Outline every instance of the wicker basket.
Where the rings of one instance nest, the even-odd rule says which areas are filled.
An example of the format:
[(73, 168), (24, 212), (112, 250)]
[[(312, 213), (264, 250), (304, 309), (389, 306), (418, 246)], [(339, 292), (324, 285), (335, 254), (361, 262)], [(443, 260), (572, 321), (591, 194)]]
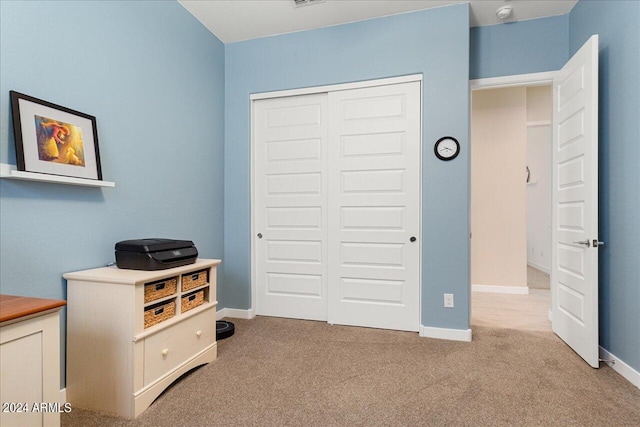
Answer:
[(203, 304), (204, 300), (204, 289), (182, 296), (181, 301), (181, 312), (183, 313), (199, 306)]
[(145, 303), (157, 300), (164, 297), (171, 295), (175, 293), (177, 289), (177, 277), (173, 277), (150, 283), (144, 284), (144, 301)]
[(176, 304), (174, 299), (169, 301), (151, 306), (146, 308), (144, 314), (144, 327), (145, 329), (155, 325), (159, 323), (169, 319), (175, 315)]
[(208, 281), (208, 269), (183, 275), (182, 276), (182, 284), (181, 288), (183, 292), (205, 285)]

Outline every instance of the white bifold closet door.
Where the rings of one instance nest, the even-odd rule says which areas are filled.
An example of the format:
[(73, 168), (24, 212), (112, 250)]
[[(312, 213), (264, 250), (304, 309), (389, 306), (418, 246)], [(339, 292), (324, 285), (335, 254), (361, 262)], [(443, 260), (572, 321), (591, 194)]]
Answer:
[(337, 91), (322, 94), (258, 100), (254, 105), (254, 205), (256, 289), (256, 314), (329, 321), (330, 323), (414, 331), (419, 329), (419, 301), (420, 145), (420, 82), (406, 83)]

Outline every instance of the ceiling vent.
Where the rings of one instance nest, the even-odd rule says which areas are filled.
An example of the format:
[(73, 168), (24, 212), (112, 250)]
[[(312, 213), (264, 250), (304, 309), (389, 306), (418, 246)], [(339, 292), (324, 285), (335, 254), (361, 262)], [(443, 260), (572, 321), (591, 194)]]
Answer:
[(326, 2), (326, 0), (292, 0), (295, 8), (299, 7), (322, 3)]

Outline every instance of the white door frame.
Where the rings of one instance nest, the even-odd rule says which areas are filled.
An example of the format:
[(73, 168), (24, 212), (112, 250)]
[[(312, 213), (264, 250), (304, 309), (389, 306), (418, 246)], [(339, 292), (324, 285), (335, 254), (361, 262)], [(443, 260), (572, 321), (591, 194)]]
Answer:
[[(255, 193), (255, 140), (254, 129), (255, 101), (263, 99), (313, 94), (335, 91), (398, 84), (418, 81), (422, 83), (423, 77), (422, 73), (410, 75), (347, 83), (287, 90), (250, 94), (250, 197), (250, 214), (251, 218), (250, 231), (251, 273), (251, 307), (248, 311), (246, 318), (250, 319), (255, 317), (257, 289), (255, 245), (255, 207), (254, 203)], [(422, 236), (422, 172), (423, 168), (422, 155), (423, 129), (423, 90), (421, 90), (420, 99), (421, 118), (420, 123), (420, 174), (419, 207), (419, 227), (418, 236)], [(419, 322), (422, 323), (422, 270), (423, 265), (419, 264), (418, 278), (419, 282)], [(419, 239), (419, 259), (422, 259), (422, 239)]]
[(474, 90), (494, 89), (518, 86), (537, 86), (552, 85), (554, 76), (557, 74), (557, 71), (552, 71), (546, 72), (504, 76), (489, 78), (469, 80), (470, 92), (471, 97)]
[[(470, 110), (469, 117), (471, 117), (472, 111), (472, 104), (473, 92), (477, 90), (485, 90), (523, 86), (553, 86), (553, 80), (558, 71), (543, 72), (487, 78), (470, 80), (469, 85), (470, 100), (469, 105)], [(470, 301), (472, 301), (472, 286), (471, 281), (469, 282)], [(552, 321), (552, 311), (550, 305), (548, 313), (549, 320)], [(471, 208), (469, 208), (469, 228), (471, 228)], [(471, 320), (471, 305), (470, 303), (469, 318)], [(495, 291), (495, 287), (491, 287), (491, 291)], [(509, 292), (505, 291), (505, 293), (517, 293), (513, 291)], [(469, 265), (471, 265), (471, 256), (469, 260)], [(468, 196), (471, 198), (471, 191)], [(550, 263), (554, 263), (553, 258)]]

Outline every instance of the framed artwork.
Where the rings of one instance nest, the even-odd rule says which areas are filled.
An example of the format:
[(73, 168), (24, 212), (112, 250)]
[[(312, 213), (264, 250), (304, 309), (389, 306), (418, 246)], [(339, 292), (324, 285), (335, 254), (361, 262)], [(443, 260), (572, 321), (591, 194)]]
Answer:
[(102, 180), (102, 176), (99, 153), (96, 120), (94, 116), (83, 113), (23, 94), (10, 90), (14, 129), (17, 164), (17, 169), (22, 171), (89, 179)]

